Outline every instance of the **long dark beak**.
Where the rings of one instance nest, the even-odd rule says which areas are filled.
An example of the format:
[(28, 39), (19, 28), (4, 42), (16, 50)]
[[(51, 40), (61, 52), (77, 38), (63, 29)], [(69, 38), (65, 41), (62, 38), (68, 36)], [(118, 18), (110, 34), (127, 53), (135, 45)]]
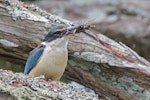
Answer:
[(67, 28), (66, 30), (68, 31), (72, 31), (75, 30), (76, 32), (85, 31), (83, 30), (88, 29), (92, 26), (88, 25), (77, 25), (68, 27)]
[(70, 31), (81, 28), (82, 25), (75, 25), (77, 26), (73, 26), (67, 27), (67, 30)]

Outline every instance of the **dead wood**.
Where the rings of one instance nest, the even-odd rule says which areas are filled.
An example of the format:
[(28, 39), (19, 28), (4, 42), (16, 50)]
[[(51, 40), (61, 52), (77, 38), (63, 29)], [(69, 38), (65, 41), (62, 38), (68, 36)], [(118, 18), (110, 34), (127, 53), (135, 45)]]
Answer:
[[(69, 37), (69, 46), (68, 44), (69, 55), (68, 66), (64, 75), (68, 78), (76, 81), (83, 84), (88, 87), (92, 89), (98, 94), (100, 98), (107, 99), (109, 98), (115, 100), (127, 100), (131, 99), (133, 100), (139, 98), (143, 99), (148, 99), (150, 94), (150, 83), (149, 85), (150, 77), (150, 63), (126, 46), (122, 43), (118, 43), (112, 40), (101, 34), (99, 34), (89, 30), (85, 32), (80, 32), (79, 34), (71, 35)], [(41, 42), (44, 37), (44, 35), (48, 32), (50, 28), (56, 25), (63, 24), (67, 26), (74, 25), (72, 22), (66, 20), (54, 15), (48, 13), (35, 6), (31, 5), (27, 5), (16, 0), (0, 0), (0, 59), (4, 59), (7, 60), (24, 65), (30, 51), (37, 46)]]

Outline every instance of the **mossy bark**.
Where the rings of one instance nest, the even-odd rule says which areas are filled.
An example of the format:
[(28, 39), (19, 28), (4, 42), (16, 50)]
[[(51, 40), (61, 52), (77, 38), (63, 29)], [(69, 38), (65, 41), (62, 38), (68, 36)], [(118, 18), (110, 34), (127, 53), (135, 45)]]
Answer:
[[(69, 46), (68, 44), (69, 55), (68, 66), (65, 72), (65, 76), (68, 78), (76, 81), (83, 84), (88, 87), (92, 89), (98, 94), (100, 98), (106, 99), (123, 100), (128, 100), (132, 98), (132, 100), (139, 98), (143, 99), (149, 99), (150, 91), (150, 63), (143, 58), (139, 56), (133, 51), (122, 43), (118, 43), (112, 40), (101, 34), (98, 34), (92, 31), (87, 30), (86, 32), (82, 32), (78, 34), (72, 35), (69, 36)], [(66, 20), (54, 15), (48, 13), (33, 5), (30, 6), (16, 0), (0, 0), (0, 59), (3, 59), (24, 65), (30, 51), (38, 45), (42, 40), (50, 28), (56, 25), (63, 24), (67, 26), (74, 25), (72, 22)]]

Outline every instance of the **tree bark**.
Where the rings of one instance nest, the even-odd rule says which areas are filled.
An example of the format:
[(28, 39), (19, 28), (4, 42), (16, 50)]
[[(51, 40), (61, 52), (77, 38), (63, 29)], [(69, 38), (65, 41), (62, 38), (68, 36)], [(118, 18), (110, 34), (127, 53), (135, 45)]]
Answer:
[[(136, 53), (122, 43), (118, 43), (114, 41), (99, 33), (92, 31), (88, 30), (85, 32), (81, 32), (77, 34), (71, 35), (68, 36), (69, 40), (68, 51), (69, 49), (69, 55), (68, 66), (65, 72), (65, 77), (78, 82), (94, 90), (99, 96), (99, 98), (105, 99), (120, 100), (130, 100), (128, 99), (136, 100), (137, 98), (144, 99), (149, 99), (150, 91), (150, 62), (141, 57)], [(54, 26), (61, 24), (68, 26), (75, 25), (71, 22), (54, 15), (48, 13), (35, 6), (31, 5), (27, 5), (23, 3), (16, 0), (0, 0), (0, 59), (4, 59), (6, 60), (24, 65), (28, 56), (29, 52), (39, 44), (42, 40), (47, 32)]]

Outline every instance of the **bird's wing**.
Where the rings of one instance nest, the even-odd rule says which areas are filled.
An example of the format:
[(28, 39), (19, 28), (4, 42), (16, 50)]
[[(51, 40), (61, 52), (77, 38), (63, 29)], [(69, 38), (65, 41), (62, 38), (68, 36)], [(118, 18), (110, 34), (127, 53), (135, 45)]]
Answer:
[(36, 48), (33, 53), (32, 51), (31, 53), (27, 60), (24, 71), (24, 74), (28, 74), (31, 70), (37, 63), (42, 54), (44, 50), (44, 47), (38, 47), (40, 48)]

